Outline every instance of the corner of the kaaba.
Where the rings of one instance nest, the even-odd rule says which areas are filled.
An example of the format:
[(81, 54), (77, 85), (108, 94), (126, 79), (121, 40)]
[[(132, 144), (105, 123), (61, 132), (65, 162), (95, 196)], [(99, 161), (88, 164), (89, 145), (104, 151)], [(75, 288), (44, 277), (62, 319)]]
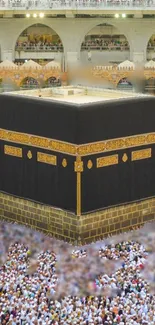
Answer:
[(122, 231), (126, 231), (142, 225), (146, 222), (154, 220), (155, 206), (155, 129), (154, 125), (155, 113), (155, 98), (150, 96), (93, 103), (79, 105), (50, 100), (38, 99), (12, 95), (0, 95), (0, 157), (1, 161), (0, 178), (0, 217), (8, 221), (21, 223), (42, 231), (57, 238), (80, 244), (97, 240), (112, 234), (116, 234)]

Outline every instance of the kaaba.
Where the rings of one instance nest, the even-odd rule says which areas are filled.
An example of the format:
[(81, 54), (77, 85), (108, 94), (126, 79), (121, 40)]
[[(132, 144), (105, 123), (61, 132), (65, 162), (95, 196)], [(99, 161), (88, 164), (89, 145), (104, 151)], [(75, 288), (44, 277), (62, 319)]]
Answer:
[(106, 208), (136, 201), (155, 196), (155, 98), (150, 96), (141, 96), (94, 102), (78, 103), (57, 100), (9, 94), (1, 94), (0, 101), (0, 191), (16, 196), (69, 211), (79, 215)]

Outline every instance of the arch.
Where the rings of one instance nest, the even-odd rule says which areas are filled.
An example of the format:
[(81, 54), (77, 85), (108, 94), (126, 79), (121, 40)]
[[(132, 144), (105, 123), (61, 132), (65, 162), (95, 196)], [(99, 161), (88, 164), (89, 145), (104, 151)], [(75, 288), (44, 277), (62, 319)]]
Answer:
[(155, 48), (155, 31), (151, 36), (150, 38), (149, 36), (149, 40), (148, 40), (146, 45), (147, 59), (152, 60), (150, 59), (155, 59), (155, 52), (154, 54)]
[(33, 77), (29, 76), (25, 77), (25, 78), (21, 80), (20, 85), (21, 88), (26, 89), (32, 89), (39, 88), (39, 84), (38, 80)]
[[(45, 18), (41, 20), (38, 18), (34, 19), (36, 20), (32, 19), (24, 19), (21, 25), (21, 22), (17, 20), (17, 22), (15, 26), (13, 27), (14, 29), (14, 33), (15, 34), (11, 35), (11, 39), (10, 46), (13, 50), (15, 47), (15, 45), (18, 38), (24, 30), (34, 25), (35, 24), (41, 24), (50, 28), (57, 34), (58, 34), (63, 44), (63, 42), (64, 30), (62, 29), (61, 24), (58, 23), (57, 20), (50, 20), (47, 18)], [(12, 28), (11, 24), (10, 27)]]
[(61, 86), (61, 79), (60, 78), (55, 76), (53, 76), (49, 77), (48, 79), (46, 79), (45, 83), (45, 87), (54, 87)]
[(117, 85), (117, 89), (122, 90), (131, 90), (133, 89), (133, 85), (130, 80), (127, 76), (122, 77), (118, 82)]
[[(95, 64), (109, 64), (110, 61), (114, 63), (116, 63), (130, 59), (130, 45), (128, 41), (126, 36), (118, 30), (118, 28), (113, 25), (105, 23), (103, 24), (104, 23), (97, 25), (88, 32), (85, 36), (81, 45), (81, 57), (82, 57), (84, 61), (92, 61), (94, 65)], [(86, 54), (86, 50), (87, 52), (87, 57)], [(103, 54), (104, 51), (104, 56)]]
[(40, 52), (64, 52), (64, 47), (61, 38), (57, 32), (50, 26), (46, 24), (38, 22), (34, 24), (33, 22), (30, 26), (30, 24), (24, 29), (21, 32), (17, 37), (14, 43), (14, 50), (20, 53), (21, 50), (25, 51)]
[(103, 20), (99, 20), (95, 21), (97, 20), (91, 21), (92, 22), (88, 25), (85, 26), (87, 27), (83, 29), (83, 33), (81, 35), (79, 43), (79, 47), (81, 48), (82, 43), (86, 35), (92, 30), (96, 27), (103, 24), (106, 25), (112, 26), (112, 27), (116, 28), (119, 33), (124, 35), (126, 38), (129, 44), (130, 50), (131, 52), (132, 50), (132, 39), (130, 39), (130, 37), (127, 32), (123, 30), (123, 32), (122, 34), (121, 29), (122, 25), (117, 24), (116, 21), (117, 20), (111, 20), (103, 19), (105, 20), (101, 19)]

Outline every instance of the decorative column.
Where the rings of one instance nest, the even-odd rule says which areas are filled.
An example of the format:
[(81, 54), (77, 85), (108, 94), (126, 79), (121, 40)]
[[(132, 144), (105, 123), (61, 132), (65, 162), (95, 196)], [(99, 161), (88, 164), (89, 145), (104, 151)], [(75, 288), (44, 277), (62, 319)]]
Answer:
[(11, 49), (2, 49), (1, 52), (1, 60), (3, 61), (7, 60), (12, 61), (14, 60), (14, 51)]

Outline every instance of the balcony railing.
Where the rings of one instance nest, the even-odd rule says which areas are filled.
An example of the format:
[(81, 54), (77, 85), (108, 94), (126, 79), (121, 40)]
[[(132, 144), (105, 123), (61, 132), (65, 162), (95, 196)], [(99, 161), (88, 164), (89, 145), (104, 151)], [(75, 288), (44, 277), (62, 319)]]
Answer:
[(148, 46), (147, 48), (147, 52), (155, 52), (155, 46)]
[(33, 45), (35, 46), (16, 46), (15, 51), (22, 52), (20, 51), (29, 52), (63, 52), (63, 46), (37, 46)]
[(6, 0), (0, 0), (0, 10), (10, 10), (46, 10), (66, 10), (70, 9), (75, 10), (79, 9), (80, 10), (91, 9), (109, 10), (113, 10), (117, 7), (117, 10), (122, 10), (124, 9), (129, 10), (133, 9), (134, 10), (138, 9), (146, 11), (149, 9), (155, 10), (155, 0), (89, 0), (40, 0), (36, 1), (30, 0), (12, 0), (14, 1)]
[(114, 45), (112, 46), (92, 45), (82, 45), (81, 48), (82, 51), (90, 51), (88, 50), (94, 51), (92, 50), (97, 51), (129, 51), (129, 46)]

